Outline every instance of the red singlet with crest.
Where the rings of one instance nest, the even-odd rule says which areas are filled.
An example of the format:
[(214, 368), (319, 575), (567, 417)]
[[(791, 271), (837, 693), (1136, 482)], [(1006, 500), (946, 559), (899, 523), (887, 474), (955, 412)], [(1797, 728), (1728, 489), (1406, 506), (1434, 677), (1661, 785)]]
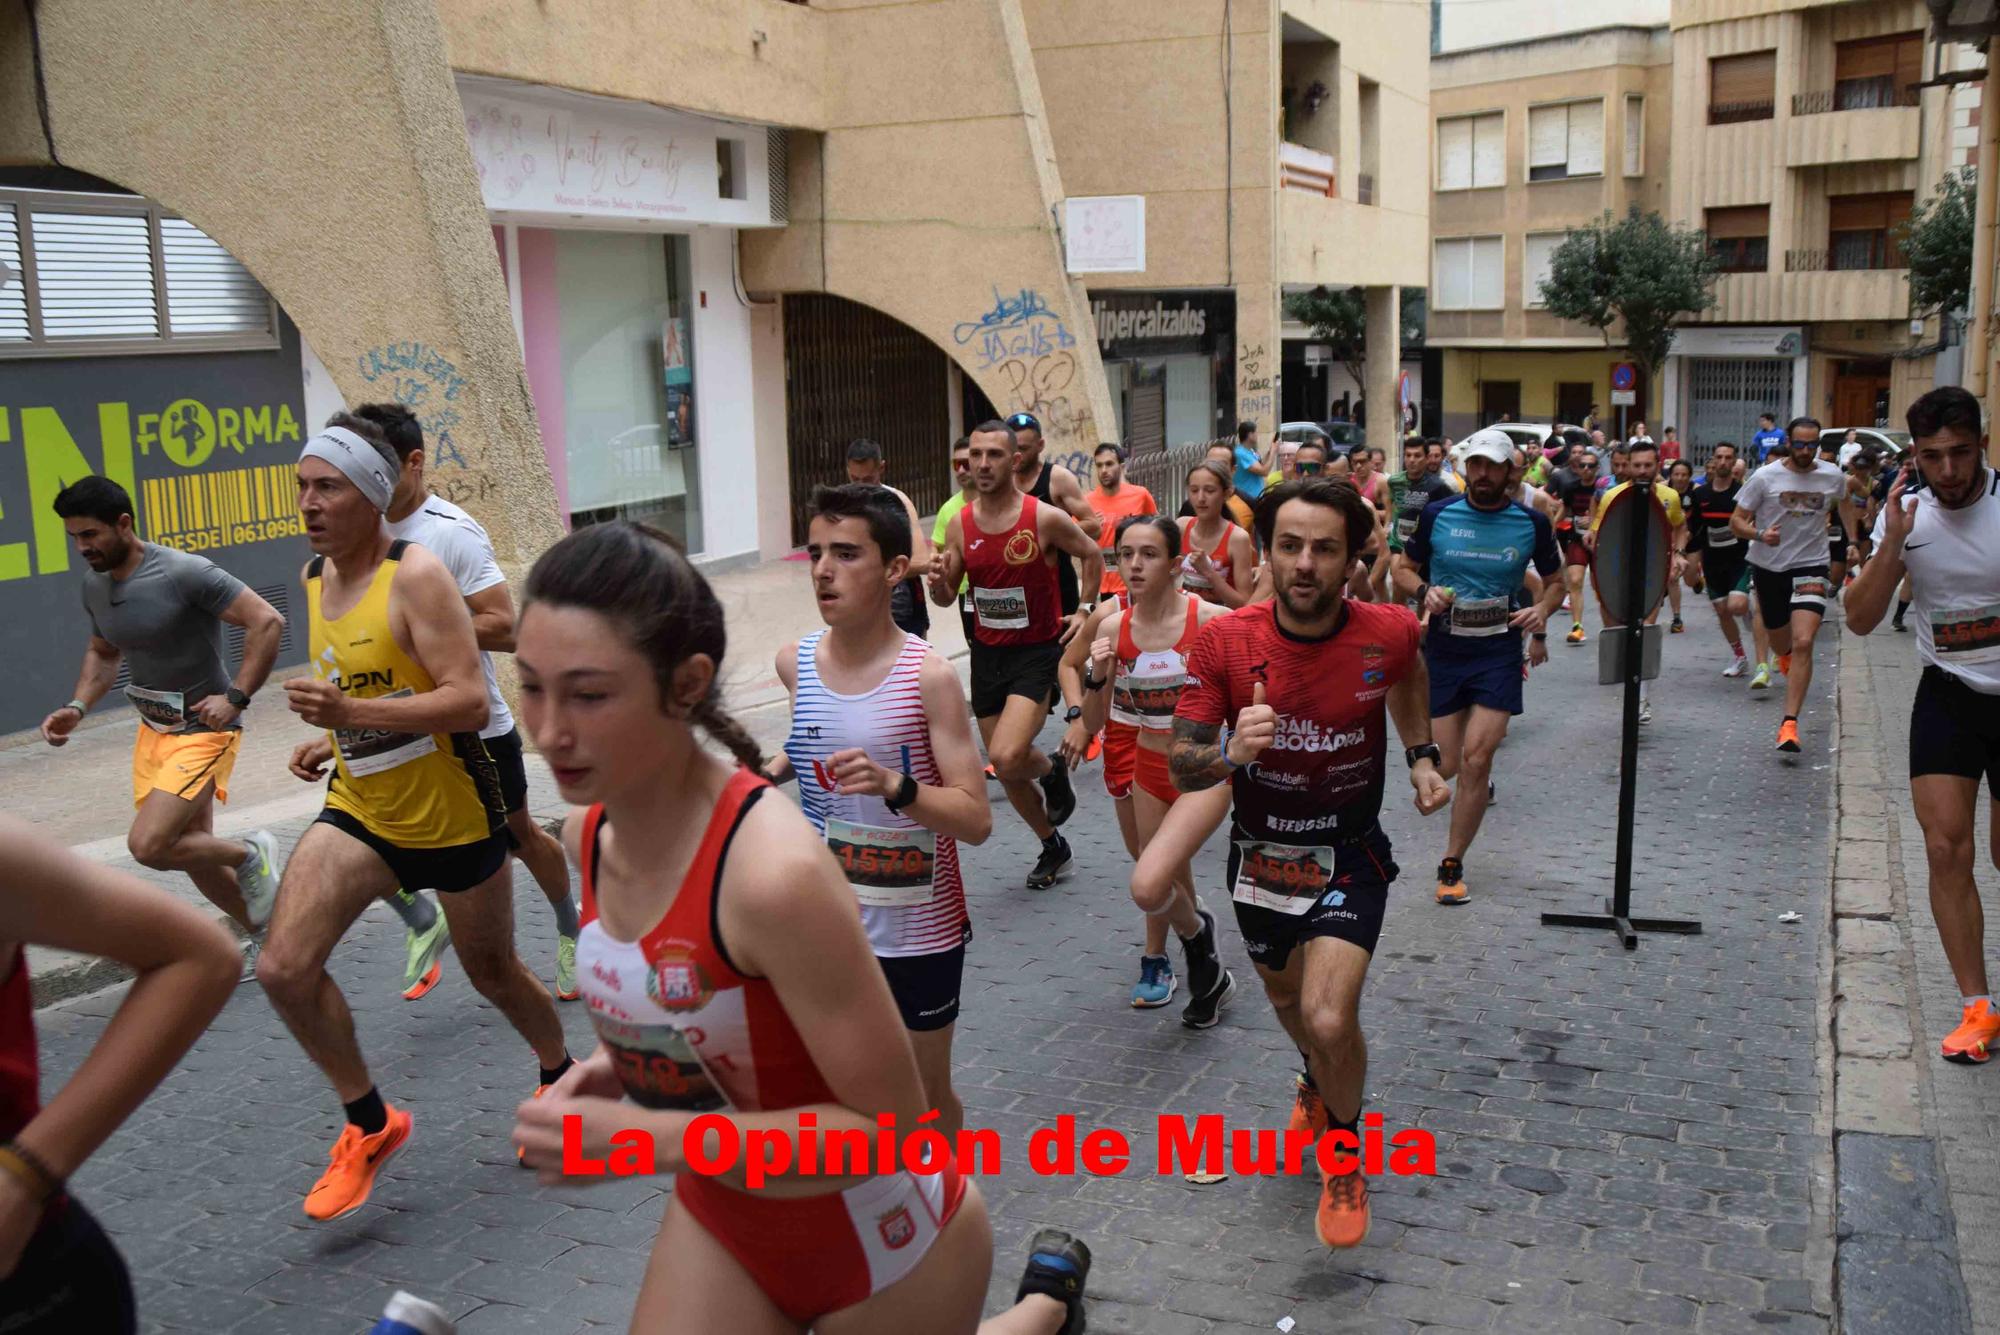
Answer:
[(1060, 591), (1054, 555), (1044, 549), (1038, 534), (1037, 514), (1040, 503), (1032, 496), (1022, 495), (1019, 515), (1011, 529), (997, 532), (982, 531), (975, 520), (975, 503), (969, 503), (959, 512), (976, 639), (986, 646), (1044, 644), (1060, 636)]

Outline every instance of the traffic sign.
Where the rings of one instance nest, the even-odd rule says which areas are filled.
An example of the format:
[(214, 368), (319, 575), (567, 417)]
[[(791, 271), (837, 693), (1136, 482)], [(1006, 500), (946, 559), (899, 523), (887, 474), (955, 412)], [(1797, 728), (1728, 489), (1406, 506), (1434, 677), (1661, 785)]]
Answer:
[[(1625, 486), (1601, 509), (1591, 575), (1607, 622), (1614, 625), (1629, 625), (1650, 616), (1665, 595), (1671, 561), (1671, 529), (1664, 506), (1651, 491)], [(1651, 511), (1640, 523), (1633, 523), (1628, 513), (1633, 506)], [(1630, 563), (1637, 561), (1642, 569), (1636, 585), (1628, 577)]]
[(1628, 392), (1635, 389), (1638, 379), (1638, 369), (1635, 363), (1614, 363), (1611, 372), (1610, 382), (1613, 392)]

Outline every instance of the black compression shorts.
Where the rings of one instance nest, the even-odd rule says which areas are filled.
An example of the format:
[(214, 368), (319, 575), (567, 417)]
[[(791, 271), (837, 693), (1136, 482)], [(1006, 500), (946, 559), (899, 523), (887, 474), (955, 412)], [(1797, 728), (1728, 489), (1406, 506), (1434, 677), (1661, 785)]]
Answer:
[[(1332, 937), (1355, 944), (1372, 955), (1381, 933), (1388, 887), (1400, 871), (1393, 860), (1390, 842), (1378, 825), (1362, 836), (1333, 836), (1333, 842), (1317, 850), (1253, 840), (1232, 822), (1227, 879), (1239, 928), (1253, 963), (1273, 971), (1284, 970), (1294, 948), (1316, 937)], [(1331, 858), (1331, 875), (1317, 863), (1320, 856)], [(1246, 853), (1256, 851), (1257, 862), (1246, 869)]]
[(1939, 774), (1986, 780), (1992, 797), (2000, 802), (2000, 696), (1980, 693), (1937, 666), (1925, 666), (1912, 706), (1909, 739), (1909, 772), (1912, 778)]

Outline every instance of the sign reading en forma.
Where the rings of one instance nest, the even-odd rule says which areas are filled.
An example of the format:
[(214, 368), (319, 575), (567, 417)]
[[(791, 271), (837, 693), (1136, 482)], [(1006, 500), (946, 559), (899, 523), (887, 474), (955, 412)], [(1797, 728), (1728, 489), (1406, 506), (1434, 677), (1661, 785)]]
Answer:
[(631, 232), (682, 230), (692, 224), (716, 224), (738, 228), (782, 226), (786, 219), (771, 217), (769, 136), (764, 128), (718, 121), (630, 102), (474, 76), (458, 76), (457, 83), (470, 148), (487, 210), (495, 219), (561, 228), (599, 227)]
[[(296, 606), (290, 595), (308, 553), (296, 507), (295, 464), (306, 428), (298, 332), (281, 316), (279, 348), (259, 351), (0, 361), (0, 623), (10, 628), (8, 664), (16, 686), (0, 699), (0, 734), (30, 727), (70, 695), (89, 629), (80, 602), (79, 575), (84, 568), (51, 505), (61, 487), (88, 474), (108, 475), (133, 495), (140, 539), (199, 552), (288, 610)], [(305, 637), (295, 626), (281, 664), (302, 655)]]

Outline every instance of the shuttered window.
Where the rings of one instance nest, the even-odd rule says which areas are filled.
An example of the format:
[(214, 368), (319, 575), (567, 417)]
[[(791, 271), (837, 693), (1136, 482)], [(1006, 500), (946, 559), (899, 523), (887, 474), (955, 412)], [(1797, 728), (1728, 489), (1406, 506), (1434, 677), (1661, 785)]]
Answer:
[(1540, 292), (1540, 285), (1550, 277), (1553, 255), (1566, 238), (1567, 232), (1530, 233), (1525, 236), (1524, 255), (1523, 295), (1524, 307), (1542, 308), (1545, 304)]
[(1529, 181), (1541, 181), (1602, 174), (1604, 167), (1604, 99), (1581, 101), (1529, 109)]
[(1490, 114), (1442, 119), (1437, 122), (1438, 150), (1437, 189), (1441, 191), (1496, 187), (1505, 185), (1504, 115)]
[(1907, 263), (1897, 242), (1896, 230), (1908, 221), (1915, 200), (1912, 192), (1887, 193), (1829, 198), (1828, 205), (1829, 228), (1828, 267), (1837, 270), (1903, 268)]
[(278, 342), (276, 308), (269, 295), (234, 257), (194, 225), (136, 197), (30, 191), (0, 192), (0, 262), (14, 277), (0, 283), (0, 357), (119, 352), (163, 352), (276, 347)]
[(1498, 310), (1504, 306), (1504, 260), (1503, 237), (1440, 238), (1434, 244), (1436, 308), (1440, 310)]
[(1920, 31), (1839, 43), (1836, 47), (1834, 105), (1836, 111), (1916, 104), (1916, 86), (1922, 79), (1923, 35)]
[(1776, 50), (1768, 50), (1710, 59), (1709, 124), (1720, 124), (1771, 118), (1774, 114)]
[(1763, 272), (1768, 270), (1769, 205), (1709, 209), (1706, 214), (1705, 229), (1720, 270), (1724, 272)]
[(26, 342), (30, 336), (27, 309), (25, 274), (19, 240), (19, 228), (12, 204), (0, 204), (0, 344)]
[(1644, 97), (1636, 95), (1627, 95), (1624, 100), (1623, 147), (1623, 168), (1625, 176), (1637, 176), (1643, 174), (1644, 118)]

